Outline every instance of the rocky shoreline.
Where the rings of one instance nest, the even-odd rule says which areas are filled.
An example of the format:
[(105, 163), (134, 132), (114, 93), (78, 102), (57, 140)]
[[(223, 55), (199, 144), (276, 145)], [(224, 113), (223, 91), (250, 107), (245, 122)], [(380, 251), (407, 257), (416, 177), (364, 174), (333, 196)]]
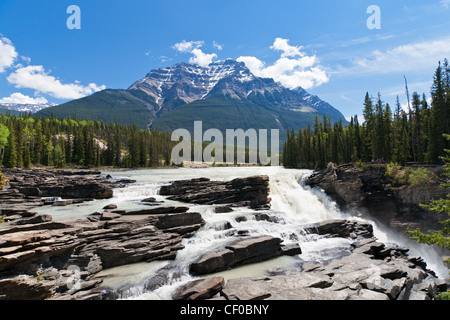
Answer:
[[(202, 215), (183, 206), (169, 206), (152, 198), (142, 200), (149, 208), (129, 211), (122, 210), (113, 204), (106, 205), (103, 211), (84, 218), (55, 221), (48, 214), (37, 215), (32, 211), (35, 206), (58, 205), (112, 197), (113, 189), (126, 186), (134, 180), (117, 180), (101, 176), (99, 171), (37, 170), (9, 170), (5, 172), (10, 179), (10, 188), (0, 191), (1, 209), (9, 225), (0, 228), (0, 299), (15, 300), (49, 299), (66, 300), (104, 300), (117, 298), (117, 292), (102, 284), (102, 279), (95, 276), (101, 271), (109, 268), (141, 262), (176, 259), (178, 251), (184, 248), (182, 240), (193, 236), (205, 224)], [(437, 278), (420, 257), (410, 257), (406, 248), (392, 247), (377, 241), (370, 224), (347, 220), (332, 220), (303, 226), (303, 232), (329, 238), (345, 238), (352, 242), (351, 248), (336, 258), (323, 264), (299, 263), (296, 268), (277, 272), (268, 276), (225, 280), (221, 276), (195, 280), (184, 284), (175, 290), (172, 298), (189, 300), (208, 299), (246, 300), (266, 299), (430, 299), (448, 287), (445, 281)], [(282, 224), (278, 213), (270, 211), (269, 180), (267, 176), (254, 176), (225, 182), (211, 181), (205, 178), (175, 181), (160, 190), (169, 199), (198, 204), (216, 204), (216, 214), (233, 211), (235, 206), (244, 206), (262, 211), (255, 212), (255, 220)], [(250, 236), (245, 232), (235, 233), (230, 225), (226, 227), (234, 239), (222, 248), (206, 253), (191, 263), (188, 270), (193, 276), (209, 274), (286, 255), (301, 257), (301, 244), (284, 244), (282, 239), (268, 235)], [(151, 291), (163, 285), (167, 281), (164, 269), (158, 275), (145, 281), (145, 290)]]
[(260, 300), (264, 299), (273, 300), (428, 300), (433, 298), (437, 293), (446, 291), (447, 285), (444, 280), (436, 278), (434, 273), (426, 268), (426, 263), (419, 257), (407, 256), (408, 249), (396, 246), (388, 246), (376, 240), (373, 236), (371, 225), (347, 220), (333, 220), (319, 223), (306, 228), (310, 232), (317, 232), (324, 236), (333, 237), (349, 237), (353, 240), (350, 252), (338, 259), (334, 259), (324, 264), (300, 263), (297, 269), (266, 276), (231, 279), (225, 282), (223, 278), (219, 276), (191, 281), (177, 288), (173, 295), (173, 299), (199, 300), (203, 299), (226, 300)]
[(32, 169), (1, 169), (9, 180), (9, 187), (4, 190), (0, 190), (0, 215), (5, 222), (12, 222), (22, 224), (33, 222), (27, 218), (36, 217), (36, 213), (32, 209), (43, 205), (63, 206), (75, 203), (80, 203), (97, 199), (108, 199), (113, 197), (113, 188), (125, 187), (128, 183), (132, 183), (135, 181), (125, 180), (110, 181), (112, 180), (101, 176), (101, 172), (92, 170)]
[(438, 230), (442, 228), (440, 221), (445, 220), (445, 216), (434, 214), (418, 205), (426, 204), (430, 201), (446, 197), (448, 192), (439, 182), (432, 181), (416, 186), (408, 186), (394, 187), (389, 181), (385, 174), (385, 167), (381, 165), (368, 165), (367, 170), (360, 170), (352, 164), (338, 166), (330, 163), (326, 169), (320, 170), (311, 175), (306, 182), (308, 186), (321, 188), (328, 195), (344, 210), (350, 211), (355, 209), (366, 214), (371, 218), (384, 225), (404, 232), (408, 229), (414, 230), (418, 228), (425, 231), (430, 230)]

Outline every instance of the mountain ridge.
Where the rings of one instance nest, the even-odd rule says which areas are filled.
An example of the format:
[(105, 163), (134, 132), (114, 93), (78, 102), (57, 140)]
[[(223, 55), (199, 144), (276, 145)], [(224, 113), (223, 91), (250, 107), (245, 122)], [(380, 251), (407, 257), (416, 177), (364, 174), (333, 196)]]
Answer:
[(195, 120), (205, 121), (205, 128), (219, 124), (220, 129), (236, 129), (238, 124), (247, 129), (250, 123), (256, 128), (275, 129), (296, 129), (311, 124), (316, 113), (322, 117), (324, 113), (334, 122), (341, 121), (347, 123), (344, 116), (336, 109), (316, 96), (311, 95), (301, 87), (291, 90), (268, 78), (256, 77), (242, 62), (229, 59), (214, 62), (206, 66), (181, 62), (170, 67), (154, 69), (147, 73), (145, 77), (134, 82), (126, 89), (107, 89), (84, 98), (71, 101), (64, 104), (39, 111), (37, 114), (47, 116), (53, 113), (56, 117), (65, 117), (69, 115), (75, 115), (79, 118), (88, 118), (129, 124), (134, 121), (139, 127), (172, 131), (178, 128), (190, 128)]

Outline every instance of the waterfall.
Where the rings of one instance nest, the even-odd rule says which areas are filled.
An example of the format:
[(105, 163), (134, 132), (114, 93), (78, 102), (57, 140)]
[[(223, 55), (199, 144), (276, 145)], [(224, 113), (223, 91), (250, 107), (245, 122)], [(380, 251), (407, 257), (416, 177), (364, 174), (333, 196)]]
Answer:
[[(302, 254), (296, 257), (283, 257), (260, 263), (236, 268), (229, 271), (219, 272), (226, 279), (240, 277), (262, 275), (274, 270), (298, 268), (298, 263), (305, 262), (322, 263), (349, 253), (351, 249), (351, 240), (342, 238), (326, 238), (304, 232), (304, 227), (309, 224), (331, 219), (352, 219), (369, 222), (374, 226), (374, 234), (382, 243), (396, 242), (411, 249), (412, 254), (422, 256), (433, 270), (440, 276), (446, 276), (447, 270), (439, 260), (439, 256), (427, 246), (422, 246), (389, 230), (382, 229), (373, 221), (341, 211), (335, 202), (322, 191), (305, 185), (305, 181), (314, 171), (306, 170), (285, 169), (280, 167), (244, 167), (194, 169), (190, 168), (159, 170), (147, 170), (109, 173), (115, 178), (128, 178), (135, 179), (136, 183), (114, 191), (114, 197), (110, 202), (118, 203), (121, 208), (127, 209), (139, 207), (143, 198), (151, 196), (168, 205), (177, 205), (188, 206), (190, 211), (200, 213), (206, 223), (190, 238), (183, 240), (184, 249), (178, 251), (175, 261), (144, 263), (106, 270), (99, 275), (115, 274), (118, 282), (114, 284), (114, 277), (107, 277), (105, 281), (115, 287), (121, 299), (170, 299), (173, 292), (179, 285), (197, 278), (190, 275), (188, 271), (191, 263), (205, 253), (217, 249), (221, 249), (227, 244), (237, 239), (243, 234), (251, 236), (268, 235), (281, 238), (285, 244), (298, 243), (302, 250)], [(205, 177), (215, 180), (229, 180), (234, 178), (262, 174), (269, 176), (271, 205), (270, 210), (257, 211), (247, 208), (236, 208), (230, 213), (215, 213), (215, 205), (196, 205), (171, 201), (158, 194), (159, 187), (174, 180)], [(272, 221), (257, 219), (256, 214), (263, 214), (270, 216)], [(156, 278), (157, 285), (153, 284)]]
[[(344, 218), (344, 214), (339, 211), (335, 203), (319, 190), (309, 188), (302, 183), (312, 172), (311, 170), (289, 170), (281, 168), (267, 167), (257, 168), (221, 168), (217, 170), (189, 169), (189, 179), (193, 170), (197, 177), (206, 177), (216, 180), (231, 179), (235, 177), (265, 174), (269, 176), (270, 186), (271, 209), (264, 211), (256, 211), (246, 208), (235, 208), (233, 212), (217, 214), (214, 210), (214, 206), (188, 204), (190, 211), (200, 212), (206, 223), (193, 237), (183, 240), (184, 249), (178, 251), (176, 259), (168, 264), (166, 270), (167, 284), (149, 292), (145, 292), (146, 283), (140, 283), (121, 292), (122, 298), (135, 299), (170, 299), (173, 292), (178, 286), (195, 278), (188, 273), (190, 264), (206, 252), (222, 248), (227, 244), (239, 238), (239, 235), (244, 233), (249, 236), (268, 235), (281, 238), (285, 244), (298, 243), (302, 249), (302, 257), (284, 257), (253, 265), (240, 267), (230, 271), (220, 272), (225, 278), (229, 278), (260, 275), (265, 274), (270, 270), (294, 267), (301, 261), (316, 262), (323, 262), (349, 252), (351, 241), (347, 239), (329, 239), (305, 233), (304, 226), (312, 223), (330, 219)], [(148, 190), (140, 194), (136, 187), (132, 187), (122, 190), (115, 196), (118, 200), (127, 201), (137, 195), (142, 196), (157, 196), (154, 181)], [(256, 220), (256, 213), (265, 213), (278, 222)], [(146, 178), (141, 178), (142, 187)]]

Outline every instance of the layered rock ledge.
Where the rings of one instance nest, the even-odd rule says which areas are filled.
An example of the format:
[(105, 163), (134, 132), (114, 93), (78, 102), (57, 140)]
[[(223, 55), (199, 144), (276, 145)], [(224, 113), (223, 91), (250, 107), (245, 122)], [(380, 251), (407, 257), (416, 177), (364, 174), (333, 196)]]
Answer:
[(105, 199), (112, 198), (113, 194), (113, 188), (123, 187), (135, 181), (129, 180), (122, 180), (112, 181), (101, 176), (101, 172), (90, 170), (66, 170), (36, 169), (1, 169), (9, 180), (9, 187), (4, 190), (0, 190), (0, 216), (5, 216), (3, 220), (7, 222), (30, 217), (37, 215), (32, 209), (36, 207), (45, 205), (62, 206), (75, 203), (79, 203), (96, 199)]
[(229, 269), (239, 266), (267, 260), (284, 255), (296, 255), (301, 253), (301, 248), (297, 245), (283, 246), (282, 239), (270, 236), (255, 236), (236, 240), (226, 246), (221, 250), (210, 252), (202, 256), (191, 264), (190, 268), (190, 272), (196, 274), (206, 274)]
[(397, 246), (389, 246), (374, 239), (371, 225), (348, 220), (331, 220), (307, 226), (306, 231), (333, 238), (340, 237), (352, 239), (351, 251), (337, 259), (332, 259), (324, 263), (299, 263), (297, 267), (285, 271), (258, 277), (248, 277), (232, 279), (225, 282), (220, 276), (192, 281), (182, 285), (174, 292), (173, 299), (180, 299), (197, 300), (206, 299), (241, 300), (260, 300), (264, 299), (287, 300), (428, 300), (433, 298), (436, 294), (447, 290), (447, 285), (445, 281), (436, 277), (433, 271), (427, 269), (423, 258), (408, 256), (408, 249)]
[(393, 187), (385, 175), (385, 167), (381, 165), (368, 165), (366, 170), (360, 170), (353, 165), (339, 165), (329, 164), (327, 168), (316, 172), (310, 176), (305, 184), (323, 189), (327, 195), (333, 198), (342, 209), (347, 210), (357, 209), (370, 215), (370, 217), (388, 226), (402, 230), (419, 228), (425, 231), (431, 229), (438, 230), (442, 227), (439, 222), (445, 219), (442, 215), (432, 214), (427, 210), (420, 207), (421, 203), (426, 204), (430, 201), (446, 197), (448, 191), (437, 182), (430, 182), (416, 186)]
[(270, 199), (269, 198), (269, 177), (264, 175), (244, 178), (237, 178), (230, 181), (212, 181), (207, 178), (199, 178), (195, 179), (174, 181), (170, 185), (161, 187), (160, 192), (161, 195), (169, 196), (168, 199), (190, 203), (203, 204), (228, 204), (232, 206), (246, 206), (255, 209), (265, 209), (269, 208)]
[[(175, 212), (166, 210), (165, 213), (149, 214), (139, 219), (129, 219), (121, 217), (105, 221), (95, 216), (80, 219), (44, 222), (0, 229), (0, 299), (42, 299), (46, 298), (67, 299), (104, 299), (108, 290), (100, 286), (101, 280), (91, 279), (95, 274), (103, 269), (142, 261), (169, 260), (175, 259), (177, 251), (183, 248), (182, 239), (189, 236), (203, 225), (204, 221), (198, 212)], [(76, 285), (70, 285), (72, 279)]]

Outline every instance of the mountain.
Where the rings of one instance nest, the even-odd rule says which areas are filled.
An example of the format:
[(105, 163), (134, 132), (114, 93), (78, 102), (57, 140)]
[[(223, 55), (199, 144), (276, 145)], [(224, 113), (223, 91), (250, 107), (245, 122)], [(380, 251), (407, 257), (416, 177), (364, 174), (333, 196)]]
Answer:
[(132, 91), (112, 89), (107, 89), (95, 93), (90, 96), (75, 100), (53, 107), (39, 111), (36, 115), (47, 117), (53, 115), (59, 118), (64, 118), (68, 116), (75, 117), (79, 120), (85, 119), (98, 120), (108, 123), (112, 122), (124, 124), (131, 124), (135, 123), (139, 128), (148, 128), (149, 120), (155, 118), (155, 114), (154, 110), (156, 106), (152, 98), (140, 91), (130, 90)]
[(76, 115), (78, 119), (86, 118), (102, 120), (106, 122), (135, 123), (142, 128), (157, 129), (170, 132), (178, 128), (192, 129), (194, 120), (203, 120), (203, 129), (216, 128), (221, 130), (241, 128), (245, 130), (251, 128), (281, 129), (282, 135), (286, 129), (305, 127), (309, 122), (311, 125), (317, 112), (321, 118), (325, 113), (333, 122), (341, 121), (347, 123), (343, 115), (336, 109), (316, 96), (311, 95), (302, 88), (292, 90), (284, 87), (272, 79), (257, 77), (243, 63), (230, 59), (214, 62), (206, 66), (184, 63), (179, 63), (171, 67), (152, 70), (143, 78), (135, 82), (127, 90), (117, 90), (107, 89), (90, 96), (40, 111), (38, 115), (48, 116), (53, 113), (57, 118)]
[(11, 114), (28, 113), (35, 113), (46, 108), (56, 106), (56, 104), (52, 103), (29, 104), (8, 103), (0, 103), (0, 113), (4, 113), (5, 114), (9, 112), (11, 112)]

